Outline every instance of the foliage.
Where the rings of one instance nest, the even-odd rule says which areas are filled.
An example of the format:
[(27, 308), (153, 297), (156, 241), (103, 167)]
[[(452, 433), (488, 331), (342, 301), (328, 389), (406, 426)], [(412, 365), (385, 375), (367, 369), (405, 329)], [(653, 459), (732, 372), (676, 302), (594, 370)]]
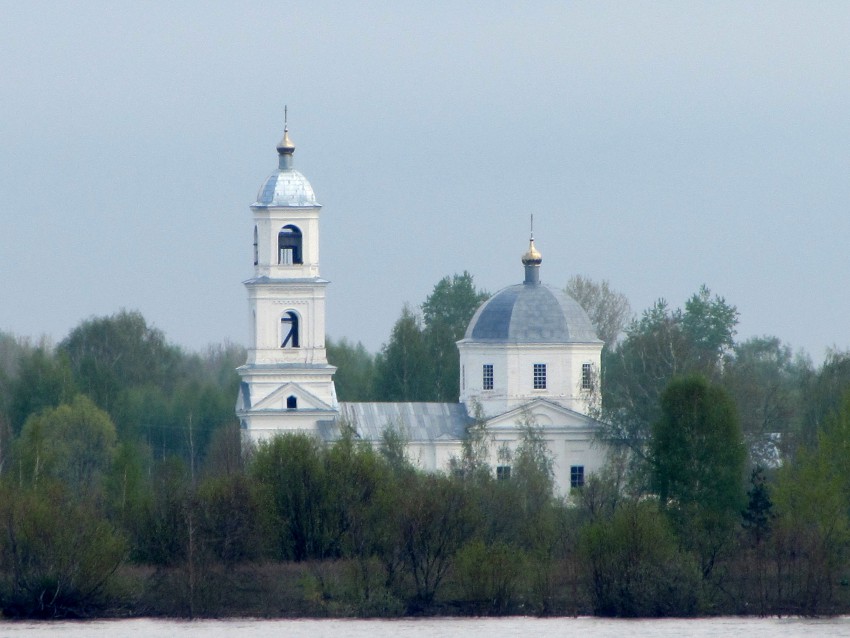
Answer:
[(662, 417), (654, 424), (651, 445), (652, 471), (652, 485), (686, 547), (697, 552), (703, 574), (706, 578), (713, 569), (720, 550), (727, 542), (743, 503), (743, 472), (746, 455), (734, 405), (720, 386), (709, 384), (703, 377), (691, 376), (672, 381), (662, 396)]
[(109, 410), (123, 386), (153, 385), (170, 391), (176, 378), (180, 353), (177, 348), (168, 344), (162, 332), (149, 326), (140, 313), (123, 310), (109, 317), (93, 318), (85, 321), (72, 331), (59, 345), (58, 349), (68, 357), (72, 370), (81, 390), (103, 408)]
[(575, 275), (570, 278), (565, 289), (566, 293), (576, 300), (588, 314), (596, 330), (598, 338), (604, 341), (606, 349), (611, 349), (617, 342), (631, 316), (631, 308), (627, 298), (621, 293), (612, 290), (607, 280), (596, 282), (582, 275)]
[(76, 384), (67, 357), (54, 355), (44, 344), (22, 354), (17, 365), (17, 372), (10, 384), (9, 414), (11, 427), (15, 433), (19, 433), (24, 423), (29, 416), (43, 409), (55, 407), (70, 400), (76, 392)]
[(454, 402), (458, 401), (459, 385), (459, 354), (455, 343), (463, 338), (468, 325), (477, 308), (489, 297), (489, 293), (475, 289), (472, 274), (465, 272), (441, 279), (422, 305), (425, 338), (432, 368), (433, 389), (430, 400), (444, 402)]
[(329, 555), (330, 548), (327, 509), (327, 483), (318, 441), (304, 434), (283, 434), (259, 444), (254, 458), (251, 470), (260, 494), (262, 509), (269, 518), (267, 523), (270, 530), (275, 530), (274, 555), (278, 559), (302, 561), (311, 558), (323, 558)]
[(46, 477), (60, 482), (74, 493), (89, 494), (96, 492), (103, 477), (111, 465), (116, 445), (115, 427), (107, 413), (101, 410), (87, 397), (78, 394), (71, 403), (45, 410), (28, 417), (18, 440), (17, 455), (21, 478), (33, 486)]
[(696, 504), (703, 508), (726, 512), (737, 512), (741, 504), (741, 483), (745, 454), (734, 405), (724, 391), (718, 386), (709, 384), (703, 377), (693, 376), (673, 380), (662, 396), (662, 417), (654, 424), (652, 441), (653, 485), (662, 504), (680, 508)]
[(805, 398), (803, 409), (802, 421), (794, 442), (795, 446), (815, 447), (818, 436), (830, 414), (839, 409), (845, 393), (850, 391), (850, 352), (832, 350), (827, 353), (824, 363), (818, 371), (809, 370), (802, 381), (802, 393)]
[(678, 550), (674, 537), (665, 520), (650, 501), (626, 504), (617, 509), (610, 519), (602, 519), (588, 525), (582, 532), (580, 549), (592, 581), (591, 591), (594, 613), (603, 616), (629, 617), (682, 616), (695, 615), (699, 610), (699, 576), (689, 557)]
[(334, 383), (339, 401), (367, 402), (372, 400), (375, 392), (374, 387), (375, 363), (374, 358), (359, 341), (355, 346), (344, 338), (338, 341), (327, 337), (326, 344), (328, 362), (338, 368), (334, 376)]
[(403, 566), (414, 581), (416, 594), (413, 600), (413, 610), (431, 605), (452, 563), (457, 552), (472, 535), (475, 519), (468, 497), (461, 484), (448, 477), (437, 475), (418, 475), (406, 486), (405, 495), (399, 504), (401, 508), (399, 519), (403, 556)]
[(792, 356), (791, 348), (774, 337), (756, 337), (735, 345), (732, 354), (724, 363), (722, 383), (737, 405), (743, 432), (746, 438), (753, 464), (774, 467), (780, 462), (778, 457), (780, 446), (789, 451), (789, 443), (797, 434), (801, 417), (802, 387), (804, 379), (810, 377), (810, 363), (801, 356)]
[(733, 342), (739, 312), (721, 297), (715, 296), (704, 286), (685, 303), (685, 309), (671, 310), (664, 300), (660, 300), (630, 324), (626, 331), (626, 338), (603, 357), (603, 401), (601, 419), (606, 424), (604, 436), (610, 443), (628, 448), (633, 456), (635, 477), (639, 480), (645, 475), (651, 426), (660, 418), (661, 394), (674, 377), (697, 373), (711, 379), (718, 379)]
[(86, 617), (101, 609), (108, 601), (106, 597), (108, 581), (124, 558), (126, 551), (124, 540), (91, 502), (74, 497), (60, 483), (43, 481), (39, 486), (22, 489), (0, 484), (0, 526), (5, 531), (0, 537), (0, 612), (3, 616), (37, 618)]
[(375, 362), (376, 373), (376, 398), (381, 401), (428, 401), (431, 395), (433, 370), (429, 364), (429, 356), (421, 325), (420, 320), (409, 307), (405, 306), (400, 317), (393, 327), (389, 342), (384, 345)]
[(455, 343), (462, 338), (469, 322), (478, 306), (488, 297), (487, 293), (475, 289), (471, 274), (465, 273), (444, 278), (438, 283), (422, 305), (422, 317), (418, 316), (409, 306), (405, 306), (400, 317), (394, 325), (390, 338), (375, 360), (375, 377), (376, 399), (383, 401), (430, 401), (453, 402), (459, 399), (459, 355)]

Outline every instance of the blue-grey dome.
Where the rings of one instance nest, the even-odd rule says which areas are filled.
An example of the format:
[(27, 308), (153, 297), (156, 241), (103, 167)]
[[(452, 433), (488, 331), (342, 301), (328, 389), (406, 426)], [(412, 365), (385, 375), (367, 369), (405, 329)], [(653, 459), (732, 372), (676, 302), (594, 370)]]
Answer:
[(272, 207), (281, 206), (306, 207), (319, 205), (309, 181), (298, 171), (292, 168), (282, 168), (269, 175), (259, 192), (254, 206)]
[(476, 342), (536, 343), (577, 343), (600, 342), (586, 312), (575, 300), (563, 292), (538, 283), (524, 283), (502, 289), (479, 307), (469, 324), (464, 340)]

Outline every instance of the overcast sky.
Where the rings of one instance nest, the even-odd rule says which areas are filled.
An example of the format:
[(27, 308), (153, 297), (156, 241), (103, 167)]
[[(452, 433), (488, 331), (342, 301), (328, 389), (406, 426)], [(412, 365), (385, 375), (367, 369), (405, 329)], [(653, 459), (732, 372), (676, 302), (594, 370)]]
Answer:
[(850, 3), (844, 2), (420, 2), (0, 2), (0, 330), (58, 341), (85, 318), (135, 308), (176, 343), (193, 350), (224, 340), (247, 342), (247, 294), (241, 282), (252, 276), (252, 203), (263, 180), (275, 168), (286, 103), (297, 168), (310, 180), (322, 206), (321, 270), (328, 286), (328, 332), (379, 349), (405, 303), (420, 304), (440, 277), (467, 269), (490, 292), (521, 281), (530, 214), (534, 212), (536, 244), (544, 256), (540, 279), (560, 288), (573, 273), (610, 281), (639, 313), (661, 296), (678, 307), (704, 283), (740, 310), (739, 338), (771, 334), (821, 360), (827, 347), (850, 348)]

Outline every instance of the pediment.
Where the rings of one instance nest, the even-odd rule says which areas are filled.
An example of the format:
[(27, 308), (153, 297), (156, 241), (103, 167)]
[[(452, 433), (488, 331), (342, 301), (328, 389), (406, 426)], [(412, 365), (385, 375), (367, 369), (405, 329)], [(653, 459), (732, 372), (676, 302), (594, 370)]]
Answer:
[(529, 419), (544, 430), (548, 428), (576, 428), (584, 429), (597, 427), (598, 423), (593, 418), (545, 399), (535, 399), (487, 420), (487, 428), (491, 430), (512, 430), (525, 422)]
[(294, 396), (296, 400), (296, 405), (298, 410), (310, 409), (319, 410), (334, 410), (331, 406), (314, 395), (299, 384), (294, 382), (290, 382), (283, 385), (250, 408), (254, 411), (265, 410), (279, 410), (284, 411), (289, 409), (287, 403), (289, 398)]

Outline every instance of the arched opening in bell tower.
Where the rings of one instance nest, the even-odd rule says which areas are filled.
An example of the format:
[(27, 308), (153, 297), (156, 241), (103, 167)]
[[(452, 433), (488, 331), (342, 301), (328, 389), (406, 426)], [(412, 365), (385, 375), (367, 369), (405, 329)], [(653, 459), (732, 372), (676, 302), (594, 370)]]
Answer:
[(303, 264), (302, 247), (302, 234), (299, 228), (291, 224), (283, 227), (280, 231), (278, 237), (278, 264), (281, 265)]
[(299, 348), (299, 319), (297, 314), (293, 311), (288, 311), (281, 317), (281, 333), (282, 337), (281, 344), (281, 348)]

